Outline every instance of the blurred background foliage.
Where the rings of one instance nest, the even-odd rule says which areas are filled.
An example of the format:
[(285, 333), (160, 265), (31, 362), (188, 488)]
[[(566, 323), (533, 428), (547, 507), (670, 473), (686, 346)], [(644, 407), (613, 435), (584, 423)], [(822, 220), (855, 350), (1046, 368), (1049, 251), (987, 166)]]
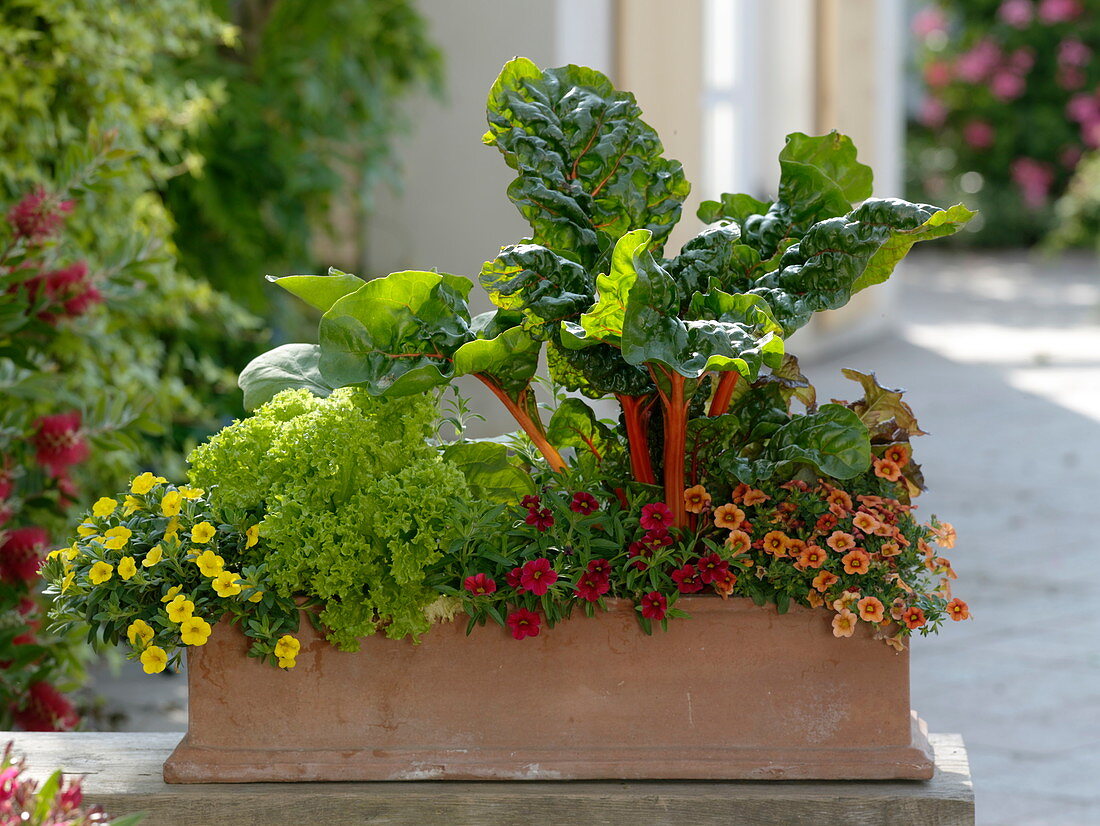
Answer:
[[(993, 246), (1027, 246), (1039, 241), (1060, 220), (1075, 220), (1086, 208), (1066, 204), (1055, 211), (1054, 204), (1066, 193), (1082, 158), (1100, 145), (1100, 65), (1095, 58), (1100, 46), (1100, 7), (1095, 0), (940, 0), (921, 3), (912, 20), (918, 90), (911, 112), (907, 151), (908, 197), (933, 202), (963, 201), (982, 210), (971, 232), (958, 235), (961, 241)], [(1073, 203), (1081, 202), (1087, 188), (1093, 207), (1100, 198), (1093, 173), (1075, 183)], [(1092, 238), (1082, 238), (1079, 231), (1058, 234), (1062, 242), (1089, 243), (1095, 238), (1096, 225), (1093, 217)]]
[[(375, 184), (396, 177), (390, 150), (398, 131), (397, 99), (418, 87), (439, 88), (440, 59), (411, 0), (6, 0), (0, 4), (0, 217), (0, 343), (0, 663), (0, 723), (68, 728), (76, 719), (54, 687), (71, 688), (81, 675), (71, 642), (46, 635), (37, 604), (37, 560), (66, 537), (72, 516), (100, 495), (111, 495), (143, 468), (182, 480), (185, 456), (195, 444), (243, 412), (235, 376), (251, 357), (296, 324), (290, 310), (275, 311), (263, 286), (263, 274), (321, 270), (310, 251), (336, 208), (361, 227)], [(19, 233), (17, 218), (45, 197), (62, 223), (33, 243)], [(51, 312), (75, 280), (84, 293), (77, 312)], [(43, 452), (45, 443), (67, 445), (64, 462)]]

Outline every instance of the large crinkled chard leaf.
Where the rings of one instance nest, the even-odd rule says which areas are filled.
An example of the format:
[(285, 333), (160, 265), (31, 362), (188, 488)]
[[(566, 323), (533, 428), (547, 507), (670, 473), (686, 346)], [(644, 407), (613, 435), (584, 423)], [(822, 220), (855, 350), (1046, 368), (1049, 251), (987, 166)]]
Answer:
[(652, 232), (659, 248), (681, 215), (682, 205), (690, 189), (679, 162), (662, 157), (663, 145), (654, 129), (641, 120), (641, 111), (631, 93), (617, 91), (604, 75), (589, 68), (572, 65), (544, 70), (523, 57), (507, 62), (490, 91), (487, 104), (489, 128), (483, 142), (497, 146), (518, 176), (507, 193), (533, 228), (533, 240), (591, 266), (607, 245), (600, 235), (613, 241), (633, 229), (646, 228)]
[(357, 276), (343, 272), (334, 268), (329, 268), (329, 274), (324, 276), (310, 275), (294, 275), (279, 277), (267, 276), (268, 280), (284, 289), (322, 312), (327, 312), (336, 301), (360, 288), (366, 282)]
[(695, 292), (705, 292), (715, 283), (721, 290), (731, 293), (743, 293), (751, 289), (762, 271), (760, 256), (755, 249), (741, 242), (739, 227), (735, 224), (726, 224), (721, 226), (708, 228), (685, 243), (677, 257), (666, 263), (665, 268), (679, 286), (682, 305), (686, 306)]
[(614, 436), (612, 430), (598, 420), (593, 410), (580, 399), (568, 398), (560, 403), (551, 418), (547, 430), (547, 437), (554, 446), (560, 448), (571, 447), (579, 452), (589, 452), (598, 459), (602, 459), (610, 445), (614, 443)]
[(593, 279), (584, 267), (559, 255), (551, 249), (537, 244), (518, 244), (504, 247), (496, 258), (484, 264), (480, 276), (480, 282), (494, 304), (503, 309), (522, 312), (531, 328), (545, 337), (560, 321), (576, 318), (592, 304), (594, 289)]
[(776, 335), (778, 328), (763, 304), (753, 296), (736, 296), (714, 291), (693, 304), (695, 318), (682, 319), (678, 287), (675, 281), (657, 263), (648, 250), (640, 249), (633, 257), (636, 273), (624, 317), (621, 343), (623, 358), (633, 365), (658, 364), (688, 378), (697, 378), (710, 371), (735, 370), (752, 381), (764, 363), (778, 364), (783, 354), (783, 340)]
[(779, 156), (780, 170), (779, 197), (760, 214), (750, 214), (754, 200), (745, 196), (723, 195), (720, 202), (704, 202), (698, 211), (699, 217), (710, 222), (723, 218), (736, 221), (740, 225), (743, 242), (757, 250), (762, 260), (767, 261), (796, 241), (817, 221), (848, 214), (854, 203), (870, 197), (872, 190), (872, 170), (856, 160), (856, 149), (849, 138), (836, 132), (821, 136), (808, 136), (802, 133), (790, 133)]
[(322, 318), (319, 331), (321, 352), (320, 369), (324, 379), (335, 386), (362, 385), (373, 395), (397, 396), (414, 394), (447, 383), (454, 377), (454, 352), (472, 337), (466, 299), (471, 285), (469, 281), (455, 276), (425, 271), (405, 271), (367, 282), (356, 291), (336, 301)]
[(589, 310), (580, 316), (579, 323), (566, 322), (562, 334), (562, 345), (568, 347), (587, 347), (599, 342), (619, 346), (629, 293), (636, 277), (635, 256), (648, 249), (653, 235), (647, 230), (635, 230), (621, 237), (616, 243), (612, 254), (609, 272), (599, 274), (596, 279), (596, 300)]
[(782, 256), (779, 269), (760, 278), (751, 292), (765, 298), (788, 336), (807, 323), (814, 312), (842, 307), (858, 289), (887, 280), (897, 262), (913, 243), (954, 233), (975, 214), (960, 205), (944, 210), (929, 205), (913, 204), (895, 199), (871, 199), (844, 217), (832, 218), (816, 223), (800, 241), (789, 248)]
[(252, 410), (268, 401), (281, 391), (288, 389), (308, 389), (317, 396), (327, 397), (333, 389), (321, 375), (319, 368), (320, 350), (319, 345), (294, 343), (277, 347), (254, 358), (239, 375), (238, 384), (244, 394), (244, 408)]
[(513, 398), (528, 386), (537, 369), (542, 344), (521, 327), (517, 326), (504, 330), (492, 338), (477, 338), (462, 345), (455, 351), (453, 364), (455, 376), (479, 374), (490, 378), (498, 386)]
[(599, 399), (612, 395), (641, 396), (653, 391), (652, 382), (646, 370), (624, 361), (618, 348), (602, 343), (580, 349), (567, 348), (551, 340), (547, 346), (547, 364), (550, 376), (568, 390), (577, 391), (590, 398)]

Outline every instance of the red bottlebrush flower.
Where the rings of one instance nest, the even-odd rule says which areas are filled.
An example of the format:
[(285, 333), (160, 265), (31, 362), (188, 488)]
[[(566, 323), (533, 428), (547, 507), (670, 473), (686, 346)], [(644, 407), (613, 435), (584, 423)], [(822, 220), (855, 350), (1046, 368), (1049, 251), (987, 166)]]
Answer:
[(522, 567), (516, 567), (506, 574), (506, 584), (510, 587), (523, 594), (524, 590), (521, 580), (522, 574)]
[(37, 578), (37, 572), (42, 560), (42, 553), (49, 541), (48, 533), (40, 527), (24, 527), (9, 532), (0, 549), (0, 581), (13, 584), (20, 583), (33, 583)]
[(673, 514), (666, 504), (662, 503), (654, 503), (643, 506), (640, 519), (642, 528), (648, 531), (666, 529), (673, 524)]
[(531, 509), (537, 509), (541, 507), (541, 498), (537, 495), (526, 495), (521, 500), (521, 505), (526, 508)]
[(69, 812), (80, 808), (83, 801), (81, 783), (79, 779), (70, 782), (68, 786), (61, 792), (59, 799), (59, 805), (62, 812)]
[(611, 569), (610, 562), (606, 559), (596, 559), (590, 561), (587, 566), (587, 572), (597, 579), (610, 580)]
[(544, 532), (554, 525), (555, 520), (551, 512), (548, 508), (537, 509), (535, 508), (530, 508), (525, 520), (527, 525), (536, 527), (539, 532)]
[(538, 613), (524, 608), (519, 608), (508, 615), (506, 621), (514, 639), (519, 640), (540, 635), (541, 618)]
[(642, 597), (640, 603), (642, 616), (652, 620), (660, 621), (665, 618), (667, 611), (667, 598), (658, 592), (654, 591), (646, 594)]
[(711, 584), (729, 569), (729, 563), (721, 558), (716, 552), (708, 555), (700, 557), (695, 564), (701, 582), (705, 584)]
[(575, 512), (584, 515), (588, 515), (599, 509), (599, 505), (594, 496), (586, 492), (578, 492), (573, 495), (570, 505), (570, 509)]
[(466, 577), (464, 581), (464, 588), (474, 596), (485, 595), (494, 593), (497, 589), (496, 582), (484, 573), (480, 573)]
[(21, 728), (27, 731), (64, 731), (71, 730), (79, 723), (79, 718), (73, 705), (53, 686), (44, 682), (37, 682), (30, 685), (25, 705), (14, 713), (15, 722)]
[(590, 602), (596, 602), (603, 595), (609, 592), (610, 588), (609, 580), (589, 572), (585, 572), (581, 576), (573, 593), (578, 597)]
[(676, 583), (679, 592), (685, 594), (695, 593), (701, 591), (704, 586), (700, 580), (697, 572), (694, 566), (690, 564), (686, 564), (681, 568), (674, 570), (671, 575), (672, 580)]
[(38, 242), (55, 233), (60, 227), (65, 215), (73, 210), (74, 201), (60, 201), (54, 196), (48, 194), (40, 187), (34, 191), (26, 195), (8, 211), (7, 219), (16, 235), (30, 242)]
[(36, 461), (48, 469), (52, 476), (61, 476), (67, 467), (83, 461), (88, 457), (88, 445), (81, 435), (81, 413), (76, 411), (38, 418), (35, 423), (35, 432), (31, 440), (36, 450)]
[(537, 596), (543, 596), (557, 579), (558, 575), (547, 558), (540, 558), (527, 562), (522, 568), (520, 578), (521, 585), (527, 591)]
[(57, 478), (57, 488), (60, 495), (59, 504), (63, 507), (68, 507), (76, 502), (76, 498), (79, 492), (79, 488), (73, 479), (66, 473), (60, 474)]

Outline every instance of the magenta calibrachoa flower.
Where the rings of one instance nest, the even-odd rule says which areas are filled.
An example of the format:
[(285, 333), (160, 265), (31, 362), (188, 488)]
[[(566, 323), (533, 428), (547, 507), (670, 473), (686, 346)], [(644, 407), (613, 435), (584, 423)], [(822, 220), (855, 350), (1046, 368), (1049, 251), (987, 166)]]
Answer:
[(549, 588), (557, 579), (558, 575), (548, 560), (544, 558), (539, 558), (528, 562), (522, 567), (520, 575), (520, 583), (524, 590), (538, 596), (546, 594)]
[(646, 594), (641, 598), (640, 605), (642, 616), (650, 620), (660, 621), (665, 618), (667, 611), (667, 598), (658, 592), (654, 591)]
[(527, 637), (538, 636), (540, 632), (541, 618), (539, 614), (528, 609), (520, 608), (509, 614), (506, 621), (514, 639), (521, 640)]
[(673, 523), (673, 516), (672, 512), (666, 504), (662, 503), (647, 504), (642, 508), (640, 521), (642, 528), (648, 531), (667, 529), (671, 527)]
[(483, 573), (479, 573), (467, 577), (464, 581), (464, 588), (470, 593), (475, 596), (492, 594), (498, 589), (495, 581), (487, 575)]
[(578, 492), (574, 494), (570, 503), (570, 509), (575, 512), (584, 515), (588, 515), (598, 510), (599, 506), (598, 502), (592, 494), (585, 492)]

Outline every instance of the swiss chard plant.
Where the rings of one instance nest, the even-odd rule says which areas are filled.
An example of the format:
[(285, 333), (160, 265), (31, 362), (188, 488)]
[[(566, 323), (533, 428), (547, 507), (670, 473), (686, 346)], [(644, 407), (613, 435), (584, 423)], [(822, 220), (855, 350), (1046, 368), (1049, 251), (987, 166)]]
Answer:
[[(848, 138), (835, 132), (823, 136), (789, 135), (779, 157), (781, 182), (773, 202), (733, 193), (702, 204), (697, 215), (709, 225), (670, 257), (664, 248), (690, 190), (680, 163), (664, 156), (661, 141), (630, 93), (617, 91), (602, 73), (575, 65), (544, 70), (522, 57), (508, 62), (488, 93), (486, 145), (495, 146), (516, 174), (507, 194), (531, 226), (531, 236), (504, 247), (484, 265), (477, 279), (498, 309), (473, 317), (468, 307), (471, 278), (431, 271), (406, 271), (367, 281), (336, 270), (325, 276), (297, 275), (271, 279), (322, 312), (318, 344), (286, 344), (254, 360), (239, 378), (249, 407), (258, 405), (285, 388), (307, 388), (320, 395), (350, 384), (388, 398), (419, 393), (474, 375), (507, 408), (553, 472), (568, 473), (564, 449), (601, 459), (616, 449), (627, 455), (633, 485), (661, 487), (676, 529), (690, 524), (684, 492), (716, 467), (745, 484), (791, 474), (802, 466), (834, 479), (850, 479), (869, 470), (873, 437), (887, 440), (898, 422), (837, 404), (820, 405), (783, 342), (817, 312), (843, 307), (856, 292), (886, 281), (914, 243), (953, 234), (973, 216), (962, 204), (946, 209), (871, 196), (873, 178)], [(618, 429), (607, 428), (581, 398), (570, 398), (544, 423), (531, 384), (543, 351), (555, 382), (590, 399), (614, 399), (622, 409)], [(872, 377), (862, 377), (870, 405), (884, 393)], [(800, 399), (807, 412), (792, 415), (791, 400)]]

